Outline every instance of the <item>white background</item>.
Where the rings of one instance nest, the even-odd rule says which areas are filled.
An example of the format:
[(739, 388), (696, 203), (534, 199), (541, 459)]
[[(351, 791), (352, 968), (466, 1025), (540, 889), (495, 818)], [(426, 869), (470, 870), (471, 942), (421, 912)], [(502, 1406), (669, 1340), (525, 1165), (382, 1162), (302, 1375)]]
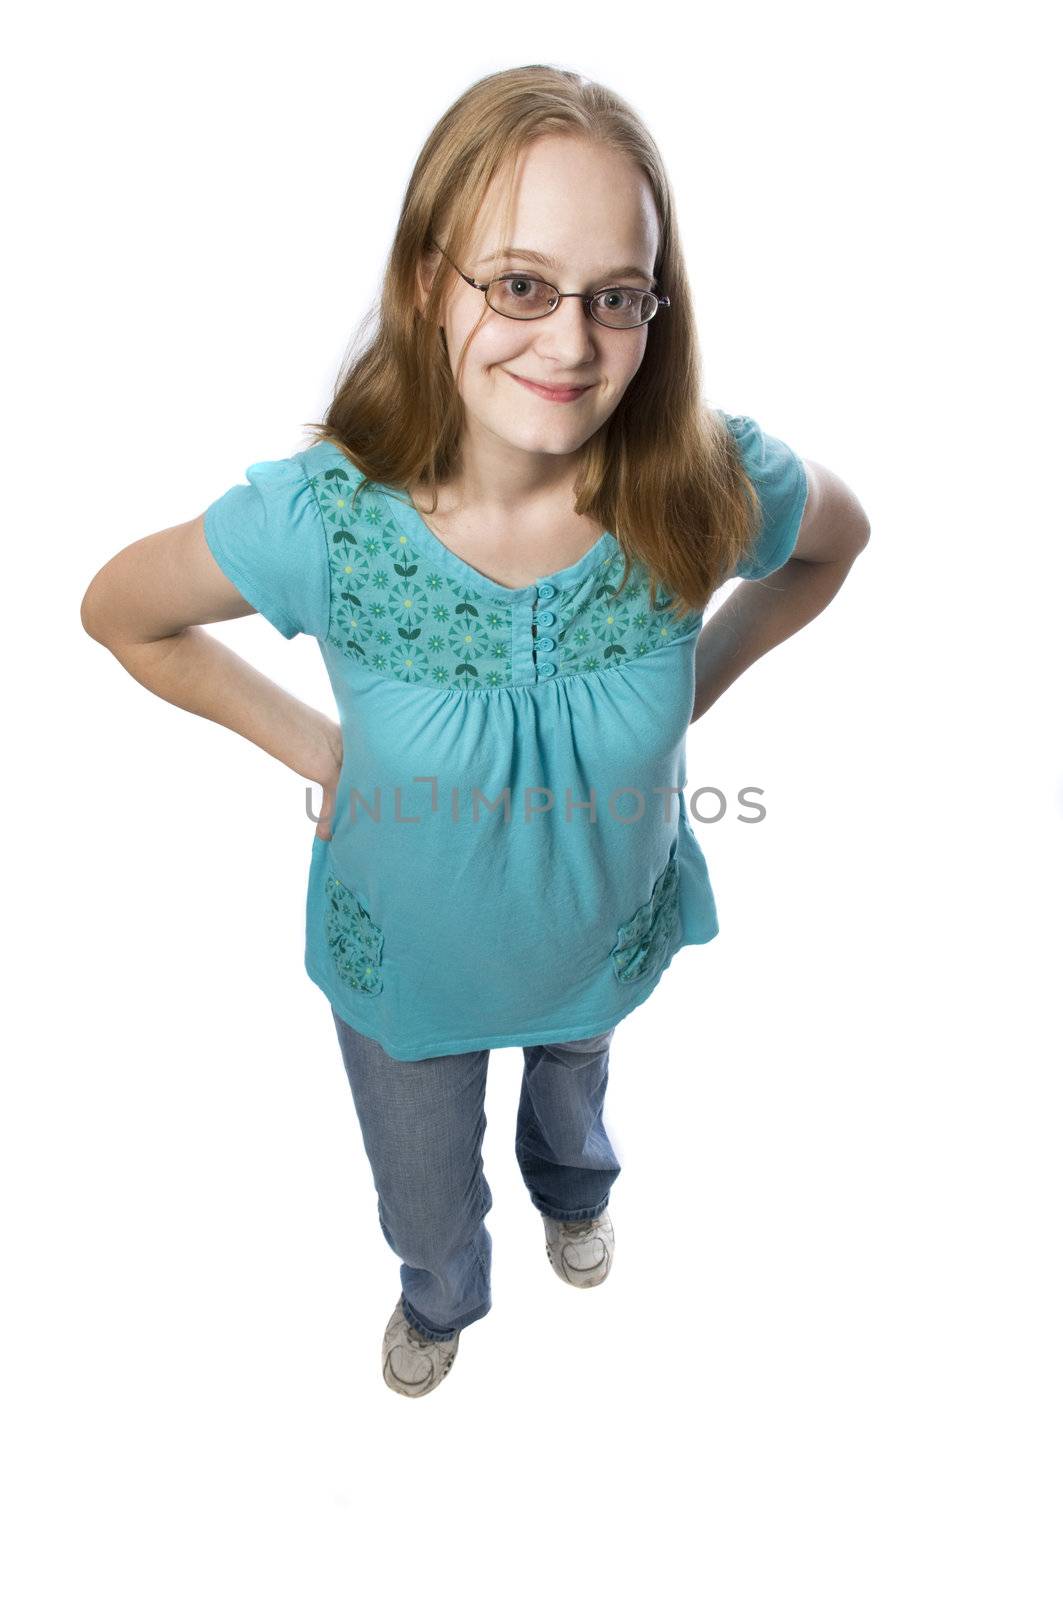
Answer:
[[(8, 987), (2, 1131), (4, 1588), (13, 1596), (288, 1597), (700, 1593), (727, 1600), (1060, 1596), (1060, 897), (1058, 256), (1051, 255), (1055, 76), (1041, 6), (805, 6), (377, 7), (213, 3), (165, 10), (107, 5), (26, 13), (9, 35), (3, 107), (8, 174), (5, 324)], [(554, 1277), (512, 1150), (521, 1054), (492, 1054), (484, 1162), (493, 1191), (494, 1308), (464, 1334), (454, 1371), (437, 1393), (410, 1405), (380, 1381), (379, 1342), (399, 1290), (326, 1000), (301, 970), (308, 824), (300, 778), (230, 732), (149, 695), (79, 625), (83, 589), (117, 548), (194, 516), (258, 462), (302, 449), (381, 276), (409, 171), (433, 122), (479, 75), (536, 60), (578, 69), (631, 99), (661, 146), (676, 192), (712, 404), (743, 413), (847, 480), (869, 513), (873, 537), (836, 600), (810, 626), (755, 664), (689, 732), (688, 785), (765, 789), (765, 824), (696, 824), (720, 906), (721, 937), (680, 952), (655, 995), (616, 1030), (606, 1120), (625, 1168), (612, 1193), (616, 1267), (598, 1293), (573, 1294)], [(316, 642), (284, 640), (259, 616), (219, 626), (220, 636), (306, 701), (335, 710)]]

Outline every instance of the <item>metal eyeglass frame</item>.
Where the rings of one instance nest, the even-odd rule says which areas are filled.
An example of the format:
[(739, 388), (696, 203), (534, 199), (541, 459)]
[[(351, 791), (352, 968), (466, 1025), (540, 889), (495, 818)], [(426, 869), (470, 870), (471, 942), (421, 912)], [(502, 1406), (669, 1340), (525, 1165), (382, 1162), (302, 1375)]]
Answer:
[(437, 242), (431, 239), (433, 245), (466, 283), (486, 294), (493, 282), (512, 276), (533, 277), (550, 289), (556, 297), (555, 304), (546, 311), (528, 317), (516, 316), (490, 308), (510, 320), (539, 320), (555, 311), (562, 298), (574, 297), (582, 300), (587, 314), (600, 325), (608, 328), (612, 331), (634, 331), (652, 321), (660, 307), (670, 305), (670, 297), (658, 294), (655, 290), (639, 290), (640, 293), (651, 295), (656, 302), (652, 315), (638, 323), (625, 326), (602, 322), (594, 313), (593, 302), (599, 295), (610, 292), (610, 288), (630, 290), (630, 286), (618, 285), (604, 287), (587, 296), (575, 291), (563, 294), (545, 280), (533, 273), (517, 274), (511, 272), (482, 284), (460, 270)]

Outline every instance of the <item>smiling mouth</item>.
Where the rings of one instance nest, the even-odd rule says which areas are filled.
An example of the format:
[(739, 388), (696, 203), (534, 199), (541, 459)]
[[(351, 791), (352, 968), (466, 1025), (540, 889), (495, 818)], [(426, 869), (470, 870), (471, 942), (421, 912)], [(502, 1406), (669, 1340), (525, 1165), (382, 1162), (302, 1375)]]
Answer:
[(532, 380), (521, 375), (508, 372), (515, 380), (532, 387), (553, 395), (571, 395), (585, 392), (593, 385), (563, 385), (542, 383), (536, 380)]
[(535, 386), (557, 392), (569, 392), (582, 390), (590, 385), (571, 385), (544, 383), (537, 380), (528, 379), (521, 375), (514, 375), (522, 381), (534, 384)]

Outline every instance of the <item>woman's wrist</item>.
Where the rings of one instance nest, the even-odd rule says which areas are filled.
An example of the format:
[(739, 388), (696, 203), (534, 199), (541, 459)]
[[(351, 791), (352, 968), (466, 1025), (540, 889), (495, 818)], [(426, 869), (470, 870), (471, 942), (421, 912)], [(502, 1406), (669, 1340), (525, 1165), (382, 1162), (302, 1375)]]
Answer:
[(325, 714), (309, 707), (310, 714), (310, 740), (307, 759), (298, 769), (303, 776), (325, 788), (335, 787), (342, 764), (342, 735), (339, 725)]

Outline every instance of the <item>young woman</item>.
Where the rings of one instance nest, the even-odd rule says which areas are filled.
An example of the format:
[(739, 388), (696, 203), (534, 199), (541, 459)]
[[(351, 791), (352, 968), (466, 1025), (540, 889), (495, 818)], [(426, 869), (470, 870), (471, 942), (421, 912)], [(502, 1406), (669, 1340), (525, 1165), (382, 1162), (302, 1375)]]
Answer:
[[(621, 98), (571, 72), (531, 65), (478, 81), (442, 116), (415, 162), (386, 270), (377, 324), (340, 379), (314, 444), (283, 460), (258, 462), (199, 517), (128, 546), (101, 569), (84, 596), (83, 623), (153, 693), (237, 731), (322, 788), (326, 799), (313, 843), (307, 896), (306, 971), (329, 1001), (402, 1292), (384, 1333), (383, 1377), (398, 1394), (427, 1394), (451, 1369), (461, 1330), (490, 1310), (490, 1192), (481, 1159), (489, 1049), (519, 1044), (525, 1059), (515, 1150), (557, 1274), (575, 1287), (600, 1285), (613, 1261), (609, 1190), (621, 1170), (602, 1119), (614, 1027), (649, 996), (680, 947), (710, 941), (719, 931), (709, 876), (684, 805), (686, 729), (749, 664), (824, 609), (868, 538), (867, 516), (842, 482), (760, 428), (703, 403), (693, 314), (670, 186), (651, 135)], [(304, 631), (319, 640), (340, 713), (338, 724), (290, 696), (197, 626), (255, 611), (289, 637)], [(734, 575), (746, 578), (705, 627), (702, 616), (715, 589)]]

